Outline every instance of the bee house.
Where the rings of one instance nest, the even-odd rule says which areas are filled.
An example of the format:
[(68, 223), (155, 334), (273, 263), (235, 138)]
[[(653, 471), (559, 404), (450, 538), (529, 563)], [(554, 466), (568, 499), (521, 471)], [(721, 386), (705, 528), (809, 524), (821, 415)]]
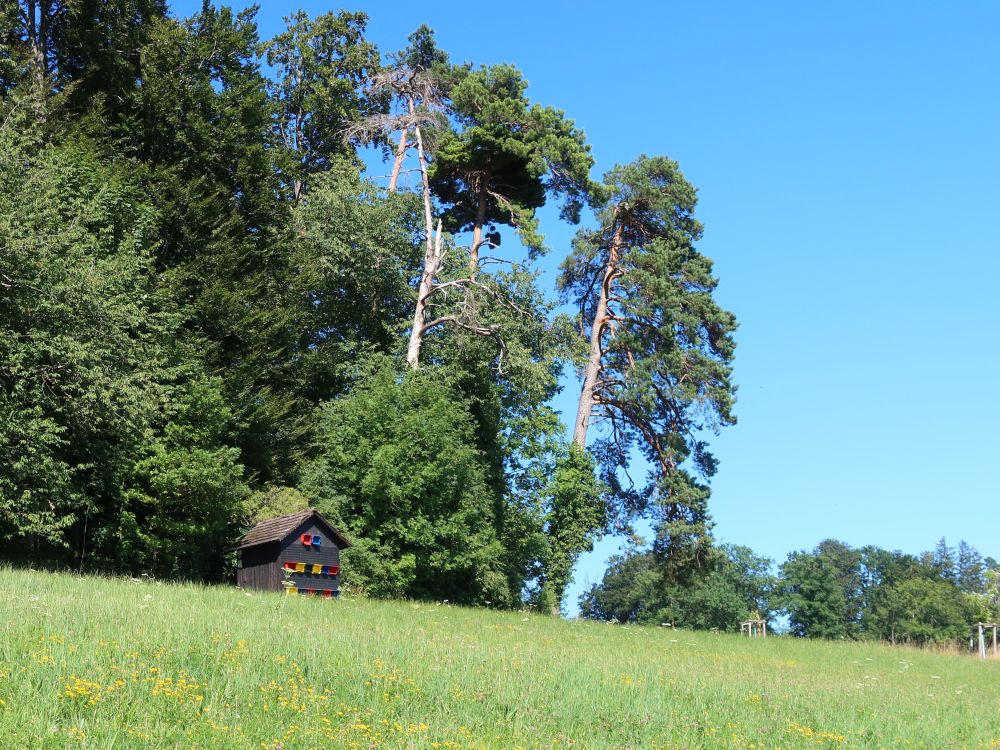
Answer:
[(249, 531), (239, 542), (240, 564), (237, 573), (237, 583), (241, 588), (276, 591), (285, 590), (289, 593), (333, 597), (339, 595), (340, 567), (340, 550), (350, 546), (350, 542), (316, 510), (311, 509), (262, 521)]

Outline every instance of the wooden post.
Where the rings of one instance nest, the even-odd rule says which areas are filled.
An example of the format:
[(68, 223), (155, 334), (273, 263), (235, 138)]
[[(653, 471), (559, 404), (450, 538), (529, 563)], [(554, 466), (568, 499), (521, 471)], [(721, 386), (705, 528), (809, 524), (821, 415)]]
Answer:
[(995, 657), (997, 654), (997, 625), (995, 622), (993, 625), (993, 631), (992, 652)]
[(985, 641), (984, 636), (984, 623), (977, 623), (978, 633), (978, 638), (979, 654), (981, 659), (985, 659), (986, 657)]

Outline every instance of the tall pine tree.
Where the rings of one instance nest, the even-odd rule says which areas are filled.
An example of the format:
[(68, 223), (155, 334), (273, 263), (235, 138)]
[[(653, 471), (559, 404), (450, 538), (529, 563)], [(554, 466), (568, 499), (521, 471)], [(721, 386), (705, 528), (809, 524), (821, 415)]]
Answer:
[[(672, 578), (703, 563), (709, 547), (708, 488), (698, 477), (710, 478), (717, 465), (701, 435), (736, 421), (732, 413), (735, 389), (730, 379), (736, 319), (712, 299), (716, 284), (711, 261), (695, 250), (703, 229), (694, 216), (696, 193), (671, 159), (642, 157), (631, 164), (613, 169), (605, 178), (607, 201), (599, 214), (600, 227), (578, 233), (572, 254), (563, 264), (559, 284), (565, 298), (579, 305), (581, 332), (590, 340), (573, 439), (582, 448), (592, 419), (604, 421), (608, 431), (594, 446), (606, 480), (623, 500), (623, 515), (651, 512), (657, 526), (656, 548)], [(639, 449), (652, 468), (647, 484), (638, 490), (620, 485), (620, 467), (628, 467), (633, 449)]]

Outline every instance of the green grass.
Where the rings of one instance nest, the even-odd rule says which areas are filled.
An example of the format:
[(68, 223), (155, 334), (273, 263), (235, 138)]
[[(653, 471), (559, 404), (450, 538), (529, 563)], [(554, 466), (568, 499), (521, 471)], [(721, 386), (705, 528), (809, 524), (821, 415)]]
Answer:
[(1000, 662), (875, 645), (807, 642), (784, 638), (750, 641), (736, 636), (554, 620), (543, 616), (474, 610), (424, 603), (387, 603), (350, 599), (327, 601), (215, 588), (89, 578), (0, 569), (0, 748), (306, 749), (311, 748), (653, 748), (887, 748), (1000, 748)]

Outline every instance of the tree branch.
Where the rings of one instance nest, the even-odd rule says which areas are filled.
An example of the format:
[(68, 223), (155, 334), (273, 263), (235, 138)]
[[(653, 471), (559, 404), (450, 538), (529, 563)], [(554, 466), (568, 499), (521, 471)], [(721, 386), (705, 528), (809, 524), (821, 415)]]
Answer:
[(435, 327), (447, 323), (451, 324), (480, 336), (493, 338), (497, 343), (500, 350), (498, 355), (497, 372), (503, 375), (503, 362), (507, 352), (507, 347), (498, 329), (493, 326), (480, 326), (468, 323), (453, 315), (445, 315), (425, 324), (421, 332), (423, 334)]

